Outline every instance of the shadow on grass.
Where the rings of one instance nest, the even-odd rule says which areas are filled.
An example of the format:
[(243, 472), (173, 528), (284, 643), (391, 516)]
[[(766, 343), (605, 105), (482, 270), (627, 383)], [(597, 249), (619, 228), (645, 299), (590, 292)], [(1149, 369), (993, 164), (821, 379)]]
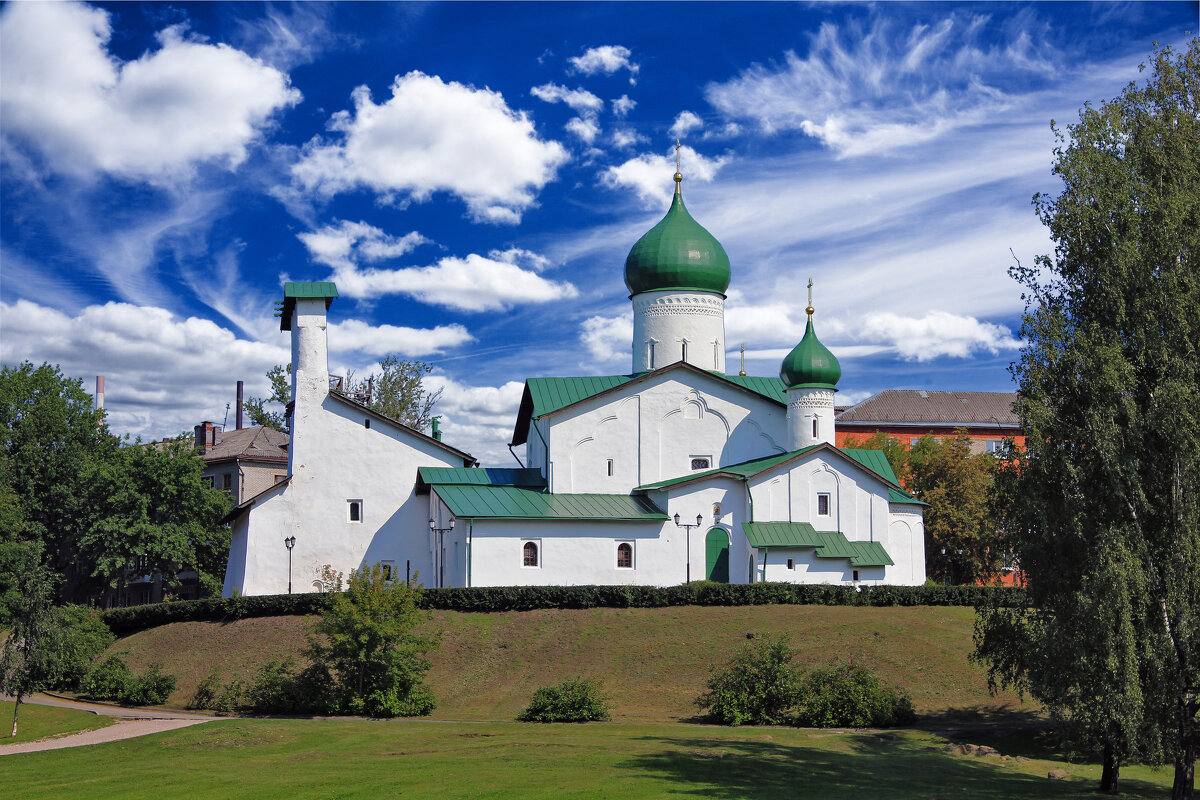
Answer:
[[(905, 734), (874, 733), (844, 736), (841, 742), (823, 738), (819, 746), (791, 745), (769, 741), (770, 734), (760, 734), (761, 741), (687, 737), (643, 737), (642, 742), (659, 742), (667, 749), (629, 759), (626, 766), (678, 784), (680, 792), (707, 798), (742, 798), (749, 800), (773, 800), (785, 798), (854, 797), (868, 791), (872, 797), (903, 798), (1035, 798), (1090, 797), (1095, 786), (1089, 779), (1055, 780), (1021, 771), (1014, 762), (952, 755), (923, 737), (915, 741)], [(1163, 788), (1142, 781), (1123, 781), (1124, 797), (1160, 797)]]
[(1048, 726), (1048, 721), (1044, 714), (1037, 710), (989, 705), (968, 706), (947, 708), (936, 712), (923, 712), (919, 714), (916, 722), (912, 727), (928, 730), (969, 729), (982, 729), (1000, 727), (1008, 729), (1023, 728), (1044, 728)]

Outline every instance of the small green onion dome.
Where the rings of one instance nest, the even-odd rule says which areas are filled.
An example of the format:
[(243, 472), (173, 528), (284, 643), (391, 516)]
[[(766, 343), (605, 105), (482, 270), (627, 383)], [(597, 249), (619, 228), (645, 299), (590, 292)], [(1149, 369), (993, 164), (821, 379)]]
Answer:
[(638, 240), (631, 250), (625, 262), (625, 282), (631, 294), (668, 289), (686, 289), (724, 294), (730, 282), (730, 262), (724, 249), (717, 239), (691, 217), (684, 204), (678, 188), (665, 217)]
[(788, 388), (807, 387), (833, 389), (841, 376), (841, 369), (838, 360), (818, 339), (814, 331), (810, 308), (806, 330), (800, 342), (783, 360), (780, 372), (780, 377)]

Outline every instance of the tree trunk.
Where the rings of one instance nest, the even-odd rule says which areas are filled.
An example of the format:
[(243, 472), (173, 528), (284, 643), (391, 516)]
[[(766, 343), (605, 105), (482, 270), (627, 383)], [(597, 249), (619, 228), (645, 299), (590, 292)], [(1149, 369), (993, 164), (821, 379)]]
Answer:
[(1179, 756), (1177, 756), (1175, 765), (1174, 782), (1172, 790), (1172, 800), (1194, 800), (1195, 766), (1197, 755), (1197, 745), (1194, 737), (1186, 739)]
[(1115, 750), (1109, 742), (1104, 745), (1102, 774), (1100, 784), (1100, 791), (1113, 794), (1119, 793), (1119, 761), (1115, 754)]
[(19, 690), (15, 698), (13, 722), (10, 737), (14, 739), (17, 734), (18, 718), (19, 708), (22, 698), (22, 694)]

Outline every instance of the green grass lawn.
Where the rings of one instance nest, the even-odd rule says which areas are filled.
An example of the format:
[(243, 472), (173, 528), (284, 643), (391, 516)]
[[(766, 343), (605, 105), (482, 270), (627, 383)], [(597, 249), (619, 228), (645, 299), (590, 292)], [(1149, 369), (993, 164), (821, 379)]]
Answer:
[(34, 741), (40, 739), (104, 727), (113, 723), (110, 718), (98, 716), (88, 712), (22, 703), (18, 719), (18, 735), (14, 738), (8, 737), (11, 729), (14, 706), (13, 701), (2, 701), (0, 705), (0, 746), (11, 744)]
[[(639, 798), (680, 797), (769, 799), (871, 797), (902, 798), (1092, 798), (1099, 767), (1022, 757), (1015, 749), (1008, 759), (956, 755), (946, 752), (946, 740), (924, 730), (876, 734), (765, 728), (721, 728), (680, 724), (628, 724), (558, 725), (347, 720), (242, 720), (220, 721), (162, 734), (102, 745), (0, 758), (0, 785), (9, 799), (74, 797), (131, 799), (185, 796), (192, 800), (238, 798), (361, 798), (371, 800), (386, 798)], [(1171, 770), (1122, 769), (1124, 797), (1162, 797), (1170, 789)], [(1068, 780), (1049, 780), (1047, 772), (1065, 767)]]

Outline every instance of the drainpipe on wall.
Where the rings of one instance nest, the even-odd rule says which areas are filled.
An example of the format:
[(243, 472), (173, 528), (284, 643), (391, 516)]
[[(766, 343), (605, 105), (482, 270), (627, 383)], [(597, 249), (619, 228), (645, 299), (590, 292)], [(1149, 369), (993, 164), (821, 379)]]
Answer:
[(466, 555), (467, 567), (466, 584), (469, 589), (472, 585), (472, 568), (473, 546), (473, 518), (468, 521), (468, 530)]

